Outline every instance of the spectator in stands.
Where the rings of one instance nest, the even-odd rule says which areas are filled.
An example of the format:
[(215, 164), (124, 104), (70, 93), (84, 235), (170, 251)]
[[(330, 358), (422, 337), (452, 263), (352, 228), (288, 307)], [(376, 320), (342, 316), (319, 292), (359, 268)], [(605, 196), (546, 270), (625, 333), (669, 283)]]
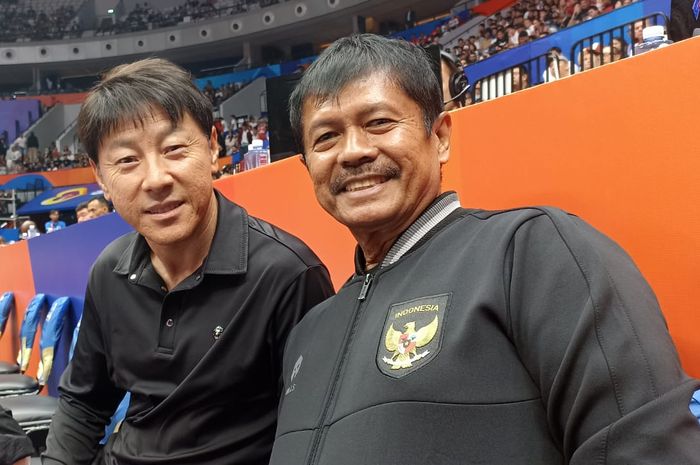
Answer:
[(75, 210), (77, 221), (79, 223), (86, 221), (90, 219), (90, 213), (88, 209), (88, 203), (89, 202), (85, 201), (78, 204)]
[(59, 211), (54, 209), (50, 211), (49, 217), (49, 221), (45, 223), (45, 227), (44, 228), (46, 233), (50, 233), (62, 229), (66, 228), (66, 224), (59, 219), (60, 215)]
[(0, 165), (4, 165), (5, 163), (5, 159), (8, 149), (7, 143), (4, 136), (0, 138)]
[(511, 69), (511, 91), (514, 92), (522, 90), (529, 87), (529, 74), (524, 66), (520, 65), (515, 67)]
[(88, 214), (89, 215), (88, 219), (94, 219), (106, 215), (110, 213), (109, 208), (109, 203), (104, 195), (99, 195), (89, 200), (87, 204)]
[(9, 173), (16, 173), (21, 172), (23, 168), (22, 161), (22, 153), (19, 144), (15, 143), (8, 152), (6, 156), (6, 165)]
[(599, 43), (595, 43), (590, 47), (585, 47), (579, 52), (578, 57), (578, 63), (581, 70), (584, 71), (595, 67), (600, 66), (600, 55), (601, 49)]
[(20, 229), (20, 239), (30, 239), (39, 236), (40, 234), (35, 222), (31, 220), (26, 220), (21, 224)]
[(26, 136), (24, 134), (20, 134), (15, 141), (15, 143), (19, 148), (21, 152), (22, 156), (22, 160), (24, 163), (25, 159), (24, 158), (27, 152), (27, 145), (26, 147), (27, 140)]
[(128, 413), (119, 430), (104, 449), (104, 464), (234, 464), (267, 465), (270, 456), (280, 393), (282, 352), (288, 333), (306, 312), (333, 292), (328, 273), (313, 253), (298, 239), (254, 217), (213, 190), (212, 175), (216, 172), (218, 151), (211, 104), (194, 85), (188, 72), (162, 59), (148, 59), (118, 67), (107, 73), (86, 98), (78, 117), (78, 134), (89, 155), (97, 180), (121, 217), (136, 230), (112, 242), (94, 263), (85, 298), (80, 333), (72, 360), (61, 379), (59, 404), (48, 435), (43, 464), (88, 465), (93, 459), (105, 426), (127, 390), (131, 394)]
[(231, 156), (238, 151), (238, 138), (235, 130), (230, 130), (227, 134), (225, 141), (226, 155)]
[(39, 163), (39, 141), (37, 137), (32, 130), (27, 138), (26, 143), (27, 150), (26, 154), (25, 163), (34, 164)]
[[(34, 454), (34, 448), (31, 441), (26, 435), (18, 423), (12, 417), (10, 412), (3, 409), (0, 404), (0, 464), (5, 465), (30, 465), (30, 456)], [(5, 242), (0, 236), (0, 245)]]
[(549, 52), (547, 59), (548, 66), (543, 73), (543, 82), (550, 82), (569, 76), (571, 71), (569, 60), (564, 56), (559, 48), (553, 47)]

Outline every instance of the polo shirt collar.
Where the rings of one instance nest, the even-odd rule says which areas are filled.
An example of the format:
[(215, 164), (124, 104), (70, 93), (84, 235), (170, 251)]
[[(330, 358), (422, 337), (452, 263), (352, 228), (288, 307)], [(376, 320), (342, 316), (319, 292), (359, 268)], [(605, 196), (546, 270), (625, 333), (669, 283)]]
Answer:
[[(243, 274), (247, 272), (248, 245), (248, 216), (246, 211), (241, 207), (228, 200), (218, 191), (214, 190), (217, 202), (218, 215), (215, 233), (209, 253), (205, 259), (202, 271), (206, 274)], [(140, 234), (136, 234), (122, 254), (113, 271), (118, 274), (129, 275), (137, 272), (144, 266), (145, 262), (150, 256), (150, 249), (144, 237)]]

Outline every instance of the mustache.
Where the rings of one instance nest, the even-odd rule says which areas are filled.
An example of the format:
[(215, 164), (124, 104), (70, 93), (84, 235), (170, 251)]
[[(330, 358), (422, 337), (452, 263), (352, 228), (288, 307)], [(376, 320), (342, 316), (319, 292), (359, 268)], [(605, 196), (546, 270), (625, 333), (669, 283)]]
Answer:
[(354, 167), (343, 168), (341, 172), (339, 173), (331, 180), (329, 188), (332, 194), (336, 195), (344, 191), (345, 185), (349, 179), (362, 176), (379, 176), (383, 177), (387, 180), (400, 177), (400, 170), (399, 166), (392, 162), (388, 161), (377, 162), (369, 163)]

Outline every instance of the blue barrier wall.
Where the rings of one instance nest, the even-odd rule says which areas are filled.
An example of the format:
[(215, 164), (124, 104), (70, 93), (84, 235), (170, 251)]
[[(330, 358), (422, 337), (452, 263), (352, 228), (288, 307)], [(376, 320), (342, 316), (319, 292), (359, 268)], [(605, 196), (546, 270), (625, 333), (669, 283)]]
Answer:
[[(39, 118), (40, 114), (40, 102), (37, 100), (18, 100), (6, 101), (0, 100), (0, 135), (6, 131), (8, 134), (8, 144), (12, 143), (19, 135), (17, 129), (21, 132), (25, 131), (31, 124)], [(20, 127), (17, 128), (17, 121)]]
[(92, 264), (104, 247), (116, 238), (132, 230), (117, 214), (113, 213), (90, 221), (70, 226), (69, 228), (28, 240), (30, 259), (32, 267), (36, 292), (47, 294), (50, 306), (58, 297), (71, 296), (71, 307), (55, 354), (54, 367), (47, 384), (50, 395), (57, 396), (57, 387), (62, 369), (67, 363), (69, 350), (73, 329), (82, 315), (85, 287)]

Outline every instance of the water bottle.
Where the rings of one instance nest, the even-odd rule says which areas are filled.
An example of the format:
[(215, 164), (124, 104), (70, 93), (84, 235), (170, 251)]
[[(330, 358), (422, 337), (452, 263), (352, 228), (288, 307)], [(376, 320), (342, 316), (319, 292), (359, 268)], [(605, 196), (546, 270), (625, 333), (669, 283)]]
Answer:
[(664, 26), (660, 25), (645, 27), (642, 32), (643, 42), (639, 43), (635, 45), (635, 55), (659, 48), (667, 46), (673, 43), (672, 41), (668, 39), (665, 33)]

